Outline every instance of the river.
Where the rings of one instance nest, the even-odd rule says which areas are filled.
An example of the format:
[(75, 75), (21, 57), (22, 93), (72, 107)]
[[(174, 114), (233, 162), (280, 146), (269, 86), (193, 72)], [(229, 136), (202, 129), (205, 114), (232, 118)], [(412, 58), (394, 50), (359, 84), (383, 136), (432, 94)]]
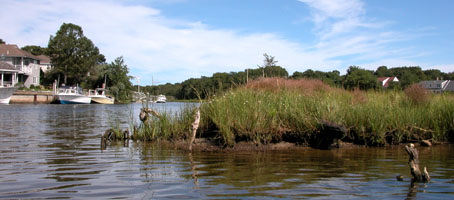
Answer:
[[(168, 146), (130, 141), (127, 145), (120, 143), (108, 147), (104, 150), (100, 150), (100, 135), (107, 129), (113, 126), (127, 127), (137, 119), (141, 104), (105, 105), (0, 105), (0, 199), (9, 199), (173, 199), (344, 199), (454, 199), (454, 145), (443, 145), (431, 147), (419, 147), (421, 164), (427, 167), (432, 179), (430, 183), (425, 184), (421, 183), (411, 184), (407, 153), (399, 146), (380, 148), (362, 148), (326, 150), (304, 149), (295, 151), (251, 152), (195, 152), (191, 154)], [(167, 103), (154, 106), (159, 110), (178, 110), (185, 103)], [(405, 176), (405, 181), (397, 181), (395, 177), (400, 174)]]

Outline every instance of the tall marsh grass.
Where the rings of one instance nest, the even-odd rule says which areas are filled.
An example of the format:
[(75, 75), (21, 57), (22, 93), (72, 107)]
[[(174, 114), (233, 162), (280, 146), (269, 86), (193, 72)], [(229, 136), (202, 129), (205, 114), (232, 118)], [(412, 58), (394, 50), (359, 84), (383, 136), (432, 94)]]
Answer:
[(239, 141), (249, 141), (257, 143), (267, 143), (288, 140), (299, 143), (307, 143), (310, 137), (316, 136), (320, 133), (322, 120), (331, 122), (346, 127), (349, 133), (342, 139), (360, 144), (375, 145), (383, 145), (387, 143), (398, 143), (410, 140), (431, 139), (442, 141), (446, 141), (453, 136), (454, 126), (454, 104), (452, 95), (434, 95), (425, 91), (419, 91), (416, 87), (404, 92), (394, 91), (385, 92), (373, 91), (348, 91), (328, 86), (317, 80), (288, 80), (280, 78), (268, 78), (254, 81), (242, 88), (236, 89), (214, 98), (202, 105), (202, 131), (217, 130), (217, 135), (225, 145), (233, 145)]
[[(323, 126), (321, 122), (325, 121), (345, 127), (347, 132), (341, 140), (362, 144), (377, 146), (392, 144), (416, 140), (431, 139), (438, 141), (452, 141), (454, 137), (454, 95), (450, 94), (435, 95), (415, 86), (404, 91), (362, 91), (356, 90), (350, 91), (331, 87), (318, 80), (289, 80), (281, 78), (267, 78), (253, 81), (246, 85), (212, 97), (200, 105), (201, 115), (201, 121), (198, 133), (203, 137), (211, 137), (216, 139), (225, 146), (231, 146), (240, 141), (245, 141), (263, 144), (285, 141), (303, 144), (309, 143), (311, 138), (322, 137)], [(187, 107), (181, 112), (171, 114), (163, 113), (161, 117), (153, 117), (146, 123), (142, 123), (137, 131), (138, 139), (142, 140), (173, 139), (189, 139), (191, 131), (191, 124), (194, 120), (195, 107)]]
[(135, 139), (140, 140), (148, 141), (163, 140), (182, 140), (186, 139), (190, 136), (191, 130), (191, 125), (193, 121), (193, 116), (195, 112), (195, 106), (185, 106), (182, 110), (178, 112), (162, 111), (159, 117), (155, 116), (148, 116), (148, 120), (144, 123), (141, 123), (136, 130), (134, 134)]

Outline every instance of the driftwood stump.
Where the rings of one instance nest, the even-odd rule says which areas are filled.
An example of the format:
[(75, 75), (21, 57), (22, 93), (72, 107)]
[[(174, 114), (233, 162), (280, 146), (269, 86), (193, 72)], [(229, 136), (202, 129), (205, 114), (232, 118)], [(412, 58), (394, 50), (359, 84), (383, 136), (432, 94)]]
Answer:
[(151, 114), (156, 117), (159, 118), (163, 117), (160, 114), (154, 110), (150, 108), (142, 108), (140, 113), (139, 116), (140, 120), (144, 123), (146, 123), (148, 119), (148, 115)]
[(409, 161), (408, 163), (413, 177), (412, 181), (421, 182), (429, 182), (430, 180), (430, 176), (425, 166), (422, 172), (420, 169), (419, 164), (419, 155), (417, 150), (412, 143), (408, 145), (406, 145), (405, 148), (407, 152), (409, 155)]
[(195, 140), (197, 130), (199, 126), (200, 122), (200, 109), (197, 109), (197, 112), (196, 112), (194, 117), (195, 119), (193, 123), (192, 124), (192, 135), (189, 146), (189, 151), (192, 151), (192, 146)]
[[(121, 137), (117, 138), (117, 136), (114, 129), (107, 129), (103, 135), (101, 135), (101, 150), (106, 149), (108, 143), (113, 142), (111, 141), (121, 140)], [(129, 140), (130, 138), (129, 130), (127, 127), (123, 133), (123, 140)], [(127, 142), (125, 142), (125, 145), (127, 145)]]

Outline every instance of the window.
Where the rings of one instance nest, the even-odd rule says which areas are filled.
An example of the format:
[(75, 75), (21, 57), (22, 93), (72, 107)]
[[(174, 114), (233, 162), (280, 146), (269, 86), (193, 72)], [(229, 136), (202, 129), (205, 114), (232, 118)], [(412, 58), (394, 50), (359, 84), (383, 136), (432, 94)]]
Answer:
[(33, 84), (37, 84), (37, 77), (33, 77)]

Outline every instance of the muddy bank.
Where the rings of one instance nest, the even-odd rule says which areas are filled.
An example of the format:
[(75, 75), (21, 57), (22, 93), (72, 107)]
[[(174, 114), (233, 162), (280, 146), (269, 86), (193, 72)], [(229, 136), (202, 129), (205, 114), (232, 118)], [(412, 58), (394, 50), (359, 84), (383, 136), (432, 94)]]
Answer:
[[(205, 138), (197, 138), (192, 146), (193, 151), (213, 152), (217, 152), (219, 151), (223, 152), (250, 151), (274, 151), (297, 150), (302, 150), (310, 148), (314, 148), (307, 145), (299, 145), (294, 143), (284, 142), (275, 143), (267, 144), (256, 144), (252, 142), (237, 142), (234, 146), (230, 147), (226, 147), (219, 144), (209, 139)], [(175, 146), (175, 148), (182, 150), (188, 150), (189, 146), (188, 141), (179, 141), (173, 142), (161, 141), (162, 143)], [(356, 145), (352, 143), (340, 142), (339, 144), (328, 149), (347, 148), (366, 148), (366, 145)]]
[[(240, 142), (236, 143), (233, 147), (226, 147), (219, 144), (212, 140), (205, 138), (197, 138), (194, 143), (192, 147), (192, 151), (201, 152), (237, 152), (260, 151), (281, 151), (296, 150), (318, 149), (320, 148), (315, 148), (308, 145), (301, 145), (293, 143), (286, 142), (282, 142), (269, 144), (257, 144), (250, 142)], [(389, 145), (380, 147), (373, 147), (364, 145), (360, 145), (347, 142), (340, 141), (338, 144), (334, 145), (326, 150), (345, 149), (354, 149), (377, 148), (400, 147), (405, 148), (403, 147), (410, 143), (402, 143), (393, 145)], [(170, 141), (163, 140), (159, 141), (155, 141), (163, 145), (173, 148), (185, 151), (189, 151), (189, 142), (184, 140), (176, 141)], [(415, 147), (421, 148), (429, 146), (419, 143), (414, 143)], [(432, 145), (448, 145), (451, 143), (443, 142), (436, 142)]]

